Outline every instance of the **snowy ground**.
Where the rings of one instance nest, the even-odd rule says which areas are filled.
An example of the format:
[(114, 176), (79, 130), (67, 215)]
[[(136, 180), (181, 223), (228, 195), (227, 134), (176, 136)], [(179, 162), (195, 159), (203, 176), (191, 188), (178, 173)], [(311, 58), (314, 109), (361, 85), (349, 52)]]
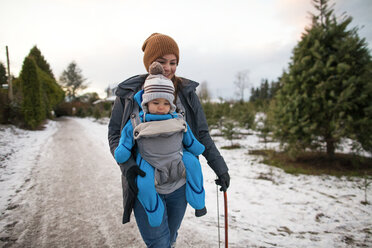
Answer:
[[(229, 217), (229, 247), (372, 247), (372, 205), (363, 205), (364, 191), (359, 188), (363, 182), (357, 178), (339, 178), (328, 176), (297, 176), (286, 174), (282, 170), (260, 163), (262, 158), (248, 154), (248, 150), (260, 148), (264, 146), (256, 135), (248, 135), (243, 139), (234, 141), (241, 144), (244, 148), (233, 150), (220, 150), (230, 169), (231, 185), (228, 191)], [(60, 122), (50, 121), (44, 131), (27, 131), (8, 126), (0, 125), (0, 245), (1, 247), (12, 221), (13, 208), (17, 202), (29, 200), (26, 193), (32, 189), (32, 172), (37, 173), (38, 160), (46, 156), (43, 152), (53, 141), (53, 135), (62, 127)], [(179, 232), (178, 247), (218, 247), (218, 238), (215, 175), (202, 157), (201, 160), (205, 182), (207, 215), (201, 218), (194, 217), (194, 210), (189, 207)], [(84, 135), (88, 135), (102, 153), (108, 153), (107, 134), (107, 121), (101, 124), (88, 119), (70, 118), (84, 128)], [(113, 175), (107, 183), (120, 184), (119, 170), (107, 170), (107, 164), (99, 168), (102, 174)], [(223, 195), (218, 192), (220, 211), (220, 225), (223, 226)], [(118, 189), (117, 203), (112, 208), (120, 220), (120, 194)], [(221, 137), (214, 137), (216, 143), (219, 148), (230, 143)], [(371, 186), (367, 192), (368, 200), (372, 202), (372, 191)], [(221, 228), (221, 240), (224, 240), (224, 232)], [(132, 243), (124, 247), (138, 247)], [(274, 148), (279, 144), (269, 144)], [(126, 224), (118, 228), (126, 229)], [(51, 183), (56, 179), (50, 178)], [(33, 206), (30, 202), (27, 207)]]
[(0, 125), (0, 213), (3, 213), (11, 201), (16, 196), (30, 179), (30, 173), (33, 167), (40, 156), (41, 148), (50, 138), (55, 133), (58, 128), (57, 122), (49, 121), (44, 131), (29, 131), (17, 128), (10, 125)]

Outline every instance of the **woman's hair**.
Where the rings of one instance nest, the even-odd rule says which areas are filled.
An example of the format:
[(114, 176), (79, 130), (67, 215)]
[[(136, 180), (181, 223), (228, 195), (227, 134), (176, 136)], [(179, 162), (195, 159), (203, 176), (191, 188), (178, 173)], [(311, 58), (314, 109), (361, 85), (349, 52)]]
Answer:
[(172, 79), (171, 79), (173, 83), (175, 90), (174, 95), (175, 93), (174, 100), (175, 105), (176, 103), (177, 97), (179, 90), (179, 89), (182, 85), (182, 79), (174, 75)]

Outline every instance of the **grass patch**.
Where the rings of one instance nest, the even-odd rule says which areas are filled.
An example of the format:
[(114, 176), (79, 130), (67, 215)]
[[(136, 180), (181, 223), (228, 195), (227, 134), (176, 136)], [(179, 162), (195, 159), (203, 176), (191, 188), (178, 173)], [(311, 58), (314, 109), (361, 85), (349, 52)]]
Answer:
[(345, 154), (337, 153), (331, 158), (324, 153), (314, 152), (308, 152), (304, 153), (295, 160), (291, 159), (286, 153), (280, 152), (276, 152), (272, 150), (254, 150), (249, 152), (251, 154), (264, 156), (263, 163), (283, 169), (286, 173), (295, 174), (320, 175), (325, 174), (341, 177), (342, 176), (355, 176), (359, 177), (370, 176), (372, 175), (372, 158), (364, 157), (351, 154)]
[(233, 144), (229, 146), (222, 146), (221, 149), (232, 150), (233, 149), (237, 149), (241, 148), (241, 145), (239, 144)]

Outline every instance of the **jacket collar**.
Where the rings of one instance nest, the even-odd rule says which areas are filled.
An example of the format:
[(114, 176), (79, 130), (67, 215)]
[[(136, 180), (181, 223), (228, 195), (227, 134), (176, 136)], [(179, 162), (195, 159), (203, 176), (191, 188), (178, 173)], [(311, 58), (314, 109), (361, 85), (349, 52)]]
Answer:
[(137, 75), (130, 78), (126, 80), (119, 84), (115, 92), (115, 95), (119, 97), (126, 97), (128, 94), (133, 93), (131, 94), (138, 92), (141, 88), (144, 82), (148, 75), (149, 74), (140, 74), (142, 75)]

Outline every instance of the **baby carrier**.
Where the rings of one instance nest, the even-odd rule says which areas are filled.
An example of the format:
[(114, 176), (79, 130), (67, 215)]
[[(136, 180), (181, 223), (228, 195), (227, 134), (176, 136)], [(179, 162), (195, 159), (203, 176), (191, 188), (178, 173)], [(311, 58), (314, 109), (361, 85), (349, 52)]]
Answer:
[[(162, 119), (162, 115), (156, 115), (160, 120), (152, 120), (150, 114), (144, 114), (142, 123), (139, 114), (139, 105), (135, 103), (130, 119), (133, 127), (133, 135), (137, 148), (137, 152), (136, 161), (141, 170), (147, 173), (145, 177), (137, 176), (137, 184), (139, 192), (137, 196), (147, 214), (149, 222), (151, 226), (159, 226), (162, 222), (164, 210), (164, 205), (158, 193), (163, 194), (171, 193), (168, 190), (181, 187), (186, 181), (186, 199), (193, 208), (198, 209), (203, 209), (205, 205), (205, 194), (203, 186), (203, 181), (200, 163), (196, 157), (202, 153), (204, 148), (196, 139), (192, 134), (191, 129), (188, 133), (188, 127), (184, 119), (183, 112), (171, 115), (174, 118)], [(186, 145), (184, 135), (187, 131), (188, 136), (192, 135)]]

